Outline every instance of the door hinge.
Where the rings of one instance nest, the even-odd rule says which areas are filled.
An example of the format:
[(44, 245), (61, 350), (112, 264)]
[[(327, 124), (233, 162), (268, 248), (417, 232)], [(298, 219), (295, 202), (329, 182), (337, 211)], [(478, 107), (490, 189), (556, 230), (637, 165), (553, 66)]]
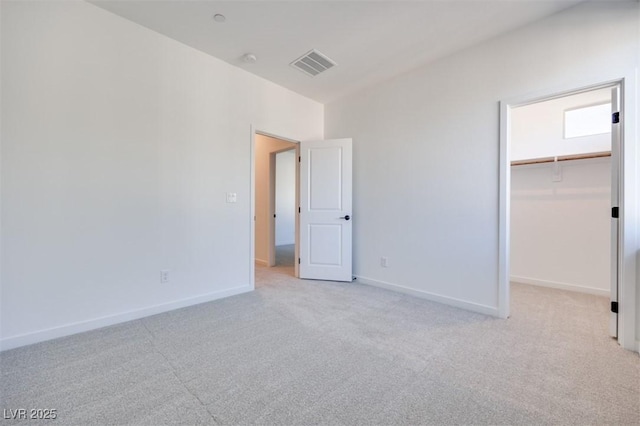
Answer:
[(619, 123), (619, 112), (614, 112), (612, 115), (612, 123), (614, 124)]
[(612, 214), (611, 212), (612, 218), (619, 218), (619, 207), (612, 207)]
[(301, 156), (299, 156), (299, 162), (301, 162)]
[(276, 218), (276, 214), (274, 214), (273, 217)]
[(302, 263), (301, 262), (300, 258), (298, 258), (298, 264)]
[(614, 313), (618, 313), (618, 302), (616, 301), (611, 301), (611, 312)]

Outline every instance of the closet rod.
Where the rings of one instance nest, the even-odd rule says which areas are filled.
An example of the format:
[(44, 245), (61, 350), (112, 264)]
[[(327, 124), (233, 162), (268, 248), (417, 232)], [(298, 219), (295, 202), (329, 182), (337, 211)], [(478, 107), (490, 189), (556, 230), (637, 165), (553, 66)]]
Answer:
[(597, 158), (608, 157), (612, 156), (610, 151), (605, 152), (600, 152), (583, 154), (569, 155), (554, 157), (549, 157), (533, 159), (512, 161), (511, 166), (525, 165), (534, 164), (554, 162), (556, 161), (556, 157), (558, 162), (565, 161)]

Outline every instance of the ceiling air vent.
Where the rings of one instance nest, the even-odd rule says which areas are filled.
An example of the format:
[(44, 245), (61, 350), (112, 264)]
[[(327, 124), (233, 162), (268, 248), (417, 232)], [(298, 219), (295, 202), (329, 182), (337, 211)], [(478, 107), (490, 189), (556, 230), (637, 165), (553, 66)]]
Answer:
[(331, 68), (337, 64), (316, 50), (311, 50), (299, 58), (293, 61), (290, 65), (293, 67), (298, 69), (308, 75), (313, 77)]

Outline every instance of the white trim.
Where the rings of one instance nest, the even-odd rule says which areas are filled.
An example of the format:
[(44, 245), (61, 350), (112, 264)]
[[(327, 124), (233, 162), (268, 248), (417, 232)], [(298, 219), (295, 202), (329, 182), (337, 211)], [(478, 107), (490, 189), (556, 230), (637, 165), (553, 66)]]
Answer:
[(498, 316), (498, 308), (474, 303), (432, 293), (382, 281), (360, 276), (356, 276), (358, 283), (406, 294), (431, 301), (458, 308), (483, 314), (493, 316)]
[(126, 312), (74, 323), (26, 334), (5, 338), (0, 341), (0, 351), (3, 351), (58, 338), (122, 323), (182, 308), (212, 301), (248, 292), (254, 290), (249, 286), (246, 285), (203, 295)]
[(620, 217), (619, 222), (621, 229), (619, 264), (620, 275), (618, 292), (619, 310), (619, 342), (626, 350), (639, 350), (635, 344), (640, 328), (638, 313), (639, 306), (637, 290), (638, 282), (637, 267), (640, 262), (640, 223), (638, 197), (640, 190), (640, 152), (638, 128), (640, 119), (640, 112), (638, 108), (638, 67), (631, 72), (627, 73), (621, 84), (621, 120), (623, 124), (622, 135), (622, 155), (623, 159), (622, 170), (620, 209)]
[[(300, 257), (300, 216), (299, 211), (295, 215), (295, 236), (294, 259), (294, 276), (298, 279), (300, 276), (299, 269), (300, 265), (299, 261)], [(296, 187), (295, 192), (295, 205), (300, 207), (300, 161), (295, 161), (295, 178), (296, 182), (295, 183)], [(295, 155), (298, 160), (301, 154), (300, 147), (300, 143), (297, 143), (296, 148)]]
[(255, 198), (255, 139), (256, 131), (253, 125), (250, 125), (250, 190), (249, 194), (250, 206), (250, 213), (249, 217), (250, 227), (250, 252), (248, 257), (249, 261), (250, 286), (251, 290), (255, 290), (255, 242), (255, 211), (256, 207)]
[(566, 283), (531, 278), (518, 276), (511, 276), (509, 281), (525, 284), (543, 287), (558, 289), (575, 292), (590, 294), (610, 298), (610, 291), (589, 287)]
[(511, 132), (511, 122), (510, 118), (511, 110), (511, 104), (501, 101), (500, 104), (500, 122), (499, 181), (499, 220), (498, 241), (499, 245), (498, 262), (498, 316), (501, 318), (508, 318), (510, 311), (510, 287), (509, 283), (510, 273), (510, 232), (511, 188), (510, 147), (509, 140), (509, 136)]

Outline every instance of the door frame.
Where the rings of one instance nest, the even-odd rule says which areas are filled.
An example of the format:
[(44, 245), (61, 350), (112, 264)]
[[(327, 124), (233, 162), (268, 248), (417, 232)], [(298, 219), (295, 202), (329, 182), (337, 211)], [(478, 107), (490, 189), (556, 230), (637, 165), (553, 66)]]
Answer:
[[(498, 311), (501, 318), (508, 318), (510, 311), (510, 217), (511, 170), (510, 165), (511, 109), (518, 107), (588, 91), (618, 86), (620, 87), (621, 138), (619, 179), (620, 191), (619, 207), (620, 213), (619, 222), (618, 257), (618, 303), (619, 307), (618, 318), (618, 341), (626, 349), (638, 351), (640, 347), (635, 337), (636, 329), (636, 254), (638, 242), (635, 237), (637, 230), (634, 222), (637, 202), (636, 198), (637, 190), (635, 176), (639, 169), (636, 163), (637, 154), (636, 139), (637, 125), (630, 125), (635, 121), (625, 119), (638, 116), (635, 108), (636, 96), (634, 92), (636, 84), (634, 79), (626, 77), (602, 82), (536, 93), (500, 101), (500, 123), (499, 198), (499, 232)], [(625, 221), (626, 216), (632, 219)]]
[[(300, 141), (290, 138), (258, 129), (251, 123), (250, 128), (249, 147), (250, 145), (250, 189), (249, 193), (250, 207), (249, 223), (250, 231), (250, 242), (249, 263), (250, 285), (251, 289), (255, 291), (255, 225), (256, 203), (255, 198), (256, 194), (255, 175), (256, 177), (255, 164), (255, 152), (256, 134), (279, 139), (288, 142), (295, 143), (296, 154), (299, 155), (300, 145)], [(299, 258), (299, 215), (295, 216), (295, 259)], [(299, 205), (299, 162), (296, 162), (296, 205)], [(297, 262), (294, 262), (294, 274), (296, 278), (299, 277), (299, 266)]]

